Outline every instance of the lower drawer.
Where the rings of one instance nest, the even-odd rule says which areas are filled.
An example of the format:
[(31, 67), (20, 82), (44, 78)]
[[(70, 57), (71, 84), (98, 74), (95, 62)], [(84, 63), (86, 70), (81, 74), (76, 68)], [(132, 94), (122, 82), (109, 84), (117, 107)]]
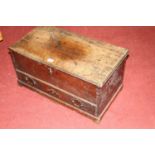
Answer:
[(18, 81), (24, 85), (25, 85), (34, 89), (35, 90), (40, 92), (61, 102), (67, 105), (69, 105), (74, 108), (83, 112), (88, 115), (96, 116), (96, 108), (97, 108), (95, 104), (89, 103), (89, 101), (87, 101), (67, 92), (65, 90), (61, 90), (61, 88), (57, 88), (48, 84), (45, 82), (41, 80), (35, 78), (29, 75), (26, 75), (21, 73), (17, 73), (18, 77)]

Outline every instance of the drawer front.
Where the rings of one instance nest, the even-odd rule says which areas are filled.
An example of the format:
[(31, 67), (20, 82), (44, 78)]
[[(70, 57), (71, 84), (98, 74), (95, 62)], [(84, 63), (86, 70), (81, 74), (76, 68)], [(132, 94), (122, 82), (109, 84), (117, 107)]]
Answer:
[(54, 97), (56, 99), (58, 99), (81, 110), (92, 115), (95, 115), (96, 111), (96, 106), (86, 102), (74, 96), (70, 95), (55, 88), (37, 80), (32, 78), (33, 77), (30, 77), (21, 73), (18, 73), (18, 79), (23, 82), (27, 85), (31, 87), (36, 88), (38, 90), (40, 90), (45, 93), (49, 96)]
[(89, 101), (93, 103), (96, 103), (96, 86), (94, 85), (79, 79), (63, 72), (56, 69), (43, 64), (41, 64), (35, 61), (23, 56), (13, 52), (14, 58), (16, 62), (16, 68), (17, 68), (22, 71), (27, 73), (42, 80), (50, 83), (56, 86), (74, 94)]

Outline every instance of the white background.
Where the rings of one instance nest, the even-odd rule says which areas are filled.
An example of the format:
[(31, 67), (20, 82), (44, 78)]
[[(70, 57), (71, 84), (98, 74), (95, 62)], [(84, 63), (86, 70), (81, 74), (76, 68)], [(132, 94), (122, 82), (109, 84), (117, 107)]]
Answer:
[(108, 155), (114, 154), (125, 155), (138, 154), (142, 155), (144, 154), (151, 155), (155, 154), (154, 144), (155, 140), (155, 134), (154, 130), (111, 130), (81, 130), (76, 129), (72, 130), (61, 130), (57, 129), (49, 130), (41, 130), (7, 130), (6, 131), (2, 130), (0, 133), (0, 154), (7, 155), (13, 154), (20, 155), (27, 155), (31, 154), (44, 155), (58, 154), (58, 155), (62, 154), (73, 155), (73, 154), (77, 155), (82, 154), (87, 155), (87, 154), (91, 155), (104, 154)]
[(151, 155), (155, 155), (155, 130), (115, 130), (111, 129), (107, 130), (76, 130), (78, 129), (70, 130), (69, 129), (63, 130), (57, 129), (49, 130), (43, 129), (45, 130), (28, 130), (22, 129), (24, 130), (1, 130), (0, 135), (0, 154), (5, 155), (12, 155), (10, 154), (21, 155), (50, 155), (54, 154), (59, 155), (63, 154), (72, 155), (98, 155), (103, 154), (110, 155), (114, 154), (125, 155), (144, 155), (142, 154)]
[(66, 26), (91, 25), (128, 25), (126, 26), (133, 25), (155, 25), (155, 9), (154, 0), (0, 0), (0, 25), (26, 25), (30, 26), (31, 25), (47, 25)]
[[(24, 1), (20, 0), (0, 0), (0, 26), (9, 26), (32, 26), (30, 25), (39, 26), (44, 25), (61, 26), (78, 26), (107, 25), (111, 25), (118, 26), (116, 25), (135, 26), (144, 25), (151, 26), (155, 25), (155, 6), (153, 0), (142, 1), (134, 0), (94, 0), (80, 0), (76, 1), (72, 0), (52, 0), (36, 1), (28, 0)], [(124, 155), (131, 154), (146, 154), (148, 155), (155, 154), (155, 130), (144, 130), (140, 129), (132, 130), (85, 130), (40, 130), (34, 129), (36, 130), (0, 130), (0, 155), (10, 155), (14, 154), (19, 155), (36, 155), (45, 154), (43, 155), (53, 154), (57, 155), (61, 154), (74, 155), (95, 155), (106, 154), (104, 155), (115, 154)]]

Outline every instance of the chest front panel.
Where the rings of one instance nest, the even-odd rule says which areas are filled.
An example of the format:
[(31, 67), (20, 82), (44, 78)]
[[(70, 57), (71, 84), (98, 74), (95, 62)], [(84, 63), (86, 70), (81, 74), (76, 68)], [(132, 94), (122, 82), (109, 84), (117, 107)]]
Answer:
[(96, 103), (96, 86), (88, 83), (84, 81), (74, 77), (68, 74), (62, 72), (54, 68), (38, 62), (28, 58), (17, 53), (13, 52), (13, 55), (16, 63), (16, 67), (20, 70), (29, 74), (40, 79), (50, 83), (65, 90), (74, 94), (87, 100), (91, 102)]

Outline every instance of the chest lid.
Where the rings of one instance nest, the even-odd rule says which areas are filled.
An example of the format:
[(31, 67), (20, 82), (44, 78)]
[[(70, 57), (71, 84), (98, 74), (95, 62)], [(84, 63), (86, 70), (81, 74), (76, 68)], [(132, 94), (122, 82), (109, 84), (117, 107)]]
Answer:
[(59, 28), (53, 27), (39, 27), (34, 29), (24, 37), (20, 40), (10, 47), (11, 50), (27, 57), (58, 69), (71, 75), (79, 78), (83, 80), (91, 83), (101, 88), (103, 84), (109, 77), (117, 67), (125, 58), (127, 55), (127, 49), (115, 46), (108, 43), (96, 41), (67, 31)]

